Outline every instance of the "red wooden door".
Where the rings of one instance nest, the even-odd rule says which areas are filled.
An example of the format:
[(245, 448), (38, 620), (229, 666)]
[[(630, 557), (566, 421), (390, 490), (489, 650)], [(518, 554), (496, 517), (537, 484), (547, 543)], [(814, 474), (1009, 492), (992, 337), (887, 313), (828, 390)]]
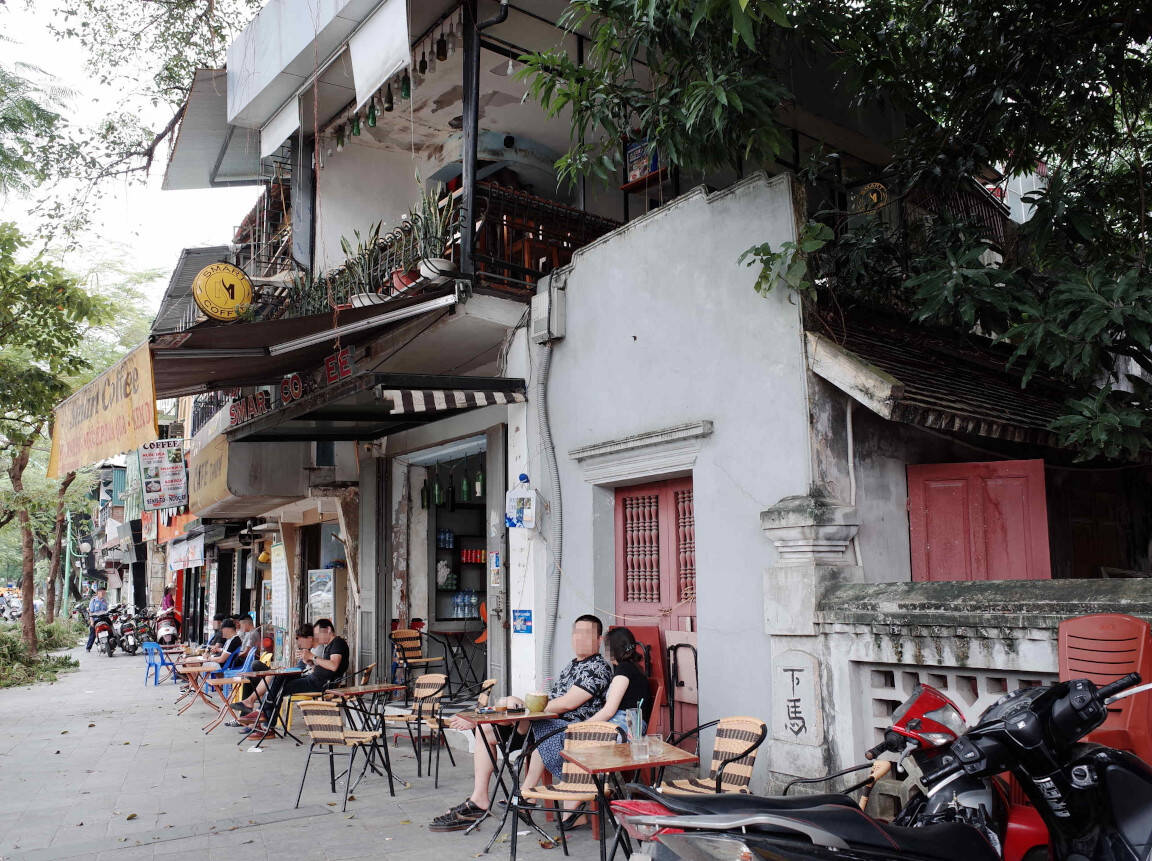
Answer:
[[(682, 478), (616, 489), (615, 511), (616, 593), (616, 617), (619, 625), (658, 626), (662, 634), (670, 631), (695, 631), (695, 600), (696, 590), (694, 504), (691, 478)], [(689, 686), (680, 689), (681, 698), (675, 699), (676, 691), (666, 690), (666, 700), (675, 709), (674, 722), (677, 730), (692, 728), (697, 722), (694, 676)], [(668, 643), (665, 639), (661, 645), (666, 651)]]
[(908, 502), (912, 579), (918, 581), (1049, 579), (1051, 575), (1043, 460), (998, 461), (994, 462), (917, 465), (907, 466), (909, 497)]

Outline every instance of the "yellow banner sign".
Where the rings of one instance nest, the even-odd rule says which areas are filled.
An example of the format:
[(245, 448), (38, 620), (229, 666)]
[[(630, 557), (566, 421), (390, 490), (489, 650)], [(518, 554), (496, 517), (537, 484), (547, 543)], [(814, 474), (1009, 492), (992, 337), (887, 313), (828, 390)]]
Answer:
[(132, 450), (158, 437), (151, 358), (148, 344), (143, 344), (108, 370), (57, 406), (52, 434), (48, 476), (57, 477), (124, 452)]
[(191, 512), (198, 514), (231, 495), (228, 485), (228, 466), (229, 440), (221, 433), (202, 446), (189, 457), (189, 508)]

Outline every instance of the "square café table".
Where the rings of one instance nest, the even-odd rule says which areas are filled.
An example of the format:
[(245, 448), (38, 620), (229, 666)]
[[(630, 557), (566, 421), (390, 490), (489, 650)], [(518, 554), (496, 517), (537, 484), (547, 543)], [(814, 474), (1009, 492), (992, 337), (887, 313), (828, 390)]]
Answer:
[[(483, 733), (483, 725), (514, 725), (522, 721), (532, 721), (555, 719), (558, 715), (548, 712), (527, 712), (511, 713), (505, 712), (479, 713), (475, 711), (466, 711), (454, 715), (475, 724), (476, 743), (483, 745), (491, 760), (498, 787), (503, 793), (507, 802), (502, 818), (482, 854), (489, 852), (507, 823), (514, 806), (520, 799), (519, 774), (513, 763), (509, 744), (512, 739), (504, 739), (500, 733), (495, 733), (495, 739), (503, 758), (499, 762), (492, 746), (488, 745)], [(488, 809), (483, 816), (466, 829), (465, 833), (470, 833), (491, 815), (495, 794), (494, 788)], [(529, 819), (530, 826), (544, 839), (551, 843), (553, 839)], [(515, 816), (512, 821), (513, 830), (518, 828)], [(509, 783), (505, 785), (503, 773), (507, 774)]]
[[(623, 847), (626, 858), (631, 856), (631, 847), (626, 833), (612, 813), (605, 786), (606, 778), (610, 777), (619, 796), (624, 797), (619, 775), (623, 772), (643, 769), (695, 764), (699, 761), (698, 756), (662, 741), (649, 741), (649, 755), (645, 757), (633, 756), (630, 743), (612, 744), (591, 744), (561, 751), (561, 757), (591, 774), (597, 791), (598, 805), (605, 822), (610, 821), (614, 828), (614, 834), (610, 858), (614, 858), (617, 847)], [(606, 846), (602, 829), (601, 836), (601, 860), (605, 860)]]
[[(298, 677), (304, 674), (304, 669), (295, 667), (286, 669), (255, 671), (250, 671), (238, 674), (242, 678), (247, 679), (256, 685), (262, 677), (267, 681), (267, 687), (256, 710), (262, 711), (270, 693), (273, 679), (277, 677)], [(277, 708), (267, 724), (274, 733), (277, 721), (278, 723), (281, 709)], [(241, 739), (236, 743), (238, 747), (248, 740), (246, 735), (242, 735)], [(260, 738), (252, 749), (260, 749), (264, 739)], [(301, 741), (285, 729), (285, 734), (290, 735), (301, 745)]]
[[(354, 728), (370, 731), (383, 730), (383, 722), (379, 715), (364, 700), (371, 697), (374, 702), (380, 694), (407, 689), (404, 685), (389, 683), (370, 684), (330, 689), (323, 693), (322, 698), (328, 700), (337, 700)], [(378, 775), (387, 776), (390, 795), (395, 796), (393, 777), (386, 740), (379, 744), (375, 741), (370, 744), (365, 766), (360, 776), (352, 787), (353, 791), (369, 766)], [(378, 757), (383, 771), (375, 764)]]

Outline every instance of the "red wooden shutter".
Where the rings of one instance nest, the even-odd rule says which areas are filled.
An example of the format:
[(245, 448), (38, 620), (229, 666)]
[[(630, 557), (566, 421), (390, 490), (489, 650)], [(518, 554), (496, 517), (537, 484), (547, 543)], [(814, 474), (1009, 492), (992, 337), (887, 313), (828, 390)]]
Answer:
[(909, 497), (908, 507), (912, 574), (913, 581), (1049, 579), (1051, 574), (1043, 460), (1024, 460), (977, 463), (914, 465), (907, 466)]

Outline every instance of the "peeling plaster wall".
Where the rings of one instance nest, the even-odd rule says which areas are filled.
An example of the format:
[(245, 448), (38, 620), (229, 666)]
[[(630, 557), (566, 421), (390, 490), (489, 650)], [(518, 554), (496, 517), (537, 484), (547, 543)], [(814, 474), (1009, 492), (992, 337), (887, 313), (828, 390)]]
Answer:
[(421, 617), (430, 623), (434, 616), (430, 595), (429, 511), (421, 507), (420, 500), (421, 488), (428, 475), (428, 468), (412, 465), (408, 470), (408, 503), (409, 521), (407, 537), (409, 576), (409, 597), (410, 617)]
[[(563, 492), (564, 558), (554, 669), (558, 672), (570, 655), (569, 629), (577, 614), (598, 611), (609, 624), (614, 603), (612, 488), (588, 482), (583, 466), (567, 454), (578, 447), (704, 420), (713, 421), (714, 432), (702, 439), (694, 467), (701, 721), (730, 714), (770, 715), (770, 645), (763, 621), (763, 571), (776, 555), (760, 528), (760, 512), (784, 496), (805, 493), (810, 480), (801, 334), (797, 307), (781, 289), (762, 299), (753, 289), (756, 271), (736, 261), (752, 243), (788, 241), (795, 233), (791, 178), (755, 175), (712, 195), (699, 188), (578, 252), (567, 274), (567, 336), (555, 345), (547, 400)], [(536, 609), (536, 642), (545, 626), (539, 610), (546, 593), (547, 553), (536, 551), (548, 534), (547, 521), (528, 547), (512, 542), (512, 609)], [(526, 411), (530, 474), (548, 507), (556, 497), (544, 475), (534, 403)], [(513, 678), (543, 678), (519, 665), (530, 651), (513, 642)], [(514, 567), (523, 559), (529, 566), (534, 588), (522, 598)], [(631, 483), (670, 477), (666, 474), (635, 478)], [(538, 372), (540, 356), (534, 353), (529, 367)], [(754, 666), (732, 657), (753, 656)]]

